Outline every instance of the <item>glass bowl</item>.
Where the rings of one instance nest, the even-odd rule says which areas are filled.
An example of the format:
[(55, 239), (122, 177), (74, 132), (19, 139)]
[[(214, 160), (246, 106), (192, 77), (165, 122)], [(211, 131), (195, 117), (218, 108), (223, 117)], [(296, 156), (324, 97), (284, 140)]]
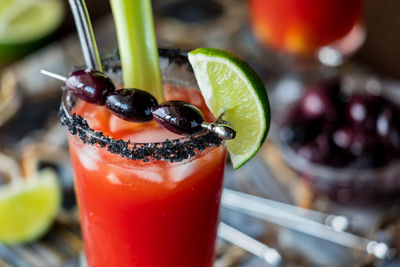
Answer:
[[(389, 160), (383, 159), (379, 165), (371, 166), (352, 164), (330, 164), (323, 160), (310, 160), (305, 154), (299, 153), (298, 147), (304, 146), (307, 141), (305, 141), (297, 147), (285, 141), (283, 131), (289, 120), (293, 113), (297, 111), (302, 99), (302, 95), (297, 100), (286, 109), (275, 122), (276, 125), (273, 136), (287, 165), (296, 171), (300, 177), (307, 183), (316, 195), (323, 196), (340, 203), (373, 203), (380, 202), (384, 199), (388, 200), (400, 191), (400, 157), (396, 154), (393, 159), (388, 156)], [(362, 75), (359, 76), (342, 77), (340, 79), (341, 83), (340, 92), (349, 98), (355, 94), (364, 93), (373, 95), (384, 98), (400, 109), (400, 105), (396, 102), (399, 98), (392, 89), (397, 90), (399, 86), (392, 86), (392, 88), (387, 88), (377, 79)], [(363, 152), (354, 158), (356, 160), (366, 155), (368, 157), (372, 156)], [(332, 141), (329, 142), (328, 154), (334, 151), (331, 146)], [(322, 130), (317, 134), (330, 135)], [(333, 127), (339, 127), (336, 122), (332, 122)], [(384, 150), (383, 155), (389, 155), (389, 151)], [(370, 154), (374, 154), (375, 150), (371, 150)], [(333, 139), (333, 134), (328, 138)], [(334, 128), (331, 133), (338, 129)], [(386, 106), (382, 104), (381, 109)], [(335, 109), (340, 109), (336, 105)], [(333, 157), (338, 157), (334, 153)], [(327, 156), (332, 158), (332, 154)]]
[(301, 178), (308, 183), (316, 194), (322, 196), (326, 196), (330, 199), (340, 203), (357, 202), (365, 203), (379, 201), (391, 196), (400, 190), (400, 161), (394, 161), (386, 166), (379, 168), (364, 169), (350, 168), (339, 168), (326, 166), (314, 163), (303, 157), (297, 153), (287, 144), (278, 139), (279, 148), (286, 163), (292, 168), (297, 171)]

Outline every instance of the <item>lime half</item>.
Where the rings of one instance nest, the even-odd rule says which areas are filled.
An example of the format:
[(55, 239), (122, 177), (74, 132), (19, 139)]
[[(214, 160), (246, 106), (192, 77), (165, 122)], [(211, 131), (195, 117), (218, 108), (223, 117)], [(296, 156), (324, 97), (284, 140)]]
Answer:
[(45, 234), (52, 224), (60, 206), (61, 200), (61, 195), (57, 177), (54, 171), (50, 169), (43, 169), (36, 177), (32, 177), (24, 181), (17, 181), (4, 185), (0, 187), (0, 242), (7, 244), (17, 244), (32, 241)]
[(0, 0), (0, 55), (10, 57), (29, 50), (38, 45), (37, 43), (56, 29), (62, 21), (64, 16), (64, 5), (61, 0)]
[(226, 141), (226, 146), (230, 155), (233, 166), (236, 169), (240, 167), (254, 156), (261, 146), (267, 135), (270, 124), (270, 108), (267, 93), (261, 80), (251, 67), (242, 59), (235, 55), (223, 50), (208, 48), (199, 48), (189, 53), (189, 60), (193, 69), (202, 94), (208, 107), (217, 119), (222, 113), (222, 118), (228, 122), (236, 131), (236, 135), (235, 139)]

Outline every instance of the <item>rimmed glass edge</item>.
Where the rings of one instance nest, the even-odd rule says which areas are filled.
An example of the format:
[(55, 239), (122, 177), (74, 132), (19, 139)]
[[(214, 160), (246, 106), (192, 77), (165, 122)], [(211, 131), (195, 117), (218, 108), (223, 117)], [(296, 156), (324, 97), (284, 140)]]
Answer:
[[(124, 158), (134, 160), (141, 160), (145, 162), (159, 160), (174, 162), (179, 162), (193, 158), (206, 149), (214, 146), (217, 147), (223, 144), (223, 139), (219, 138), (215, 133), (208, 131), (203, 131), (195, 135), (170, 140), (168, 139), (162, 142), (136, 143), (129, 140), (115, 139), (109, 136), (105, 136), (103, 132), (92, 129), (84, 118), (72, 112), (72, 109), (77, 99), (66, 90), (64, 90), (60, 107), (59, 112), (60, 121), (62, 125), (67, 126), (70, 134), (78, 136), (84, 144), (98, 145), (103, 148), (107, 149), (110, 153), (117, 154)], [(178, 65), (187, 65), (189, 71), (191, 71), (187, 58), (187, 53), (177, 49), (159, 49), (160, 57), (160, 64), (166, 64), (162, 62), (166, 57), (168, 60), (167, 65), (172, 61)], [(119, 61), (118, 50), (103, 58), (104, 68), (113, 73), (117, 72), (120, 65), (112, 63)], [(163, 80), (165, 82), (169, 82), (169, 79)], [(69, 107), (66, 106), (69, 102)]]
[(297, 171), (307, 173), (319, 178), (336, 182), (348, 183), (353, 181), (362, 182), (376, 181), (377, 178), (382, 177), (394, 176), (395, 175), (400, 176), (400, 160), (393, 161), (384, 166), (376, 168), (367, 168), (359, 169), (347, 167), (338, 168), (316, 164), (300, 156), (289, 146), (277, 137), (276, 139), (283, 157), (286, 163)]

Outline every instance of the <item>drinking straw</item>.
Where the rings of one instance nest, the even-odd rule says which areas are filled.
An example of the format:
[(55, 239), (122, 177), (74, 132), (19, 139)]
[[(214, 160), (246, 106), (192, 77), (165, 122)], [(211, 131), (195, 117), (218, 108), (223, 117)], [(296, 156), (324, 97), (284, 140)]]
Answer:
[(84, 0), (69, 0), (69, 2), (74, 19), (78, 34), (85, 62), (88, 69), (94, 69), (99, 71), (103, 71), (102, 65), (96, 43), (92, 27), (88, 12)]

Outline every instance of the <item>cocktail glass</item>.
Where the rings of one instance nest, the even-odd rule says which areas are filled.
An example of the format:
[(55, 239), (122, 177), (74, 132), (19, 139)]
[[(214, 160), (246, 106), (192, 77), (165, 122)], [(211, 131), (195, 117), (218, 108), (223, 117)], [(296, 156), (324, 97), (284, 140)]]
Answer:
[(276, 50), (295, 57), (305, 59), (316, 59), (324, 64), (331, 65), (340, 65), (344, 58), (355, 52), (361, 45), (366, 37), (362, 25), (363, 0), (345, 1), (347, 0), (283, 0), (279, 1), (271, 0), (249, 0), (250, 21), (255, 35), (265, 45)]
[[(75, 178), (77, 195), (86, 255), (89, 266), (144, 266), (148, 267), (175, 266), (199, 266), (204, 267), (213, 266), (220, 200), (226, 156), (222, 141), (214, 133), (206, 132), (190, 137), (179, 137), (159, 127), (154, 123), (141, 124), (126, 122), (108, 113), (105, 108), (81, 102), (65, 92), (60, 110), (61, 122), (69, 128), (69, 147)], [(172, 50), (160, 50), (160, 61), (163, 77), (166, 99), (181, 99), (196, 105), (210, 118), (197, 86), (186, 57), (181, 52)], [(105, 71), (117, 85), (122, 86), (118, 55), (114, 54), (103, 62)]]

